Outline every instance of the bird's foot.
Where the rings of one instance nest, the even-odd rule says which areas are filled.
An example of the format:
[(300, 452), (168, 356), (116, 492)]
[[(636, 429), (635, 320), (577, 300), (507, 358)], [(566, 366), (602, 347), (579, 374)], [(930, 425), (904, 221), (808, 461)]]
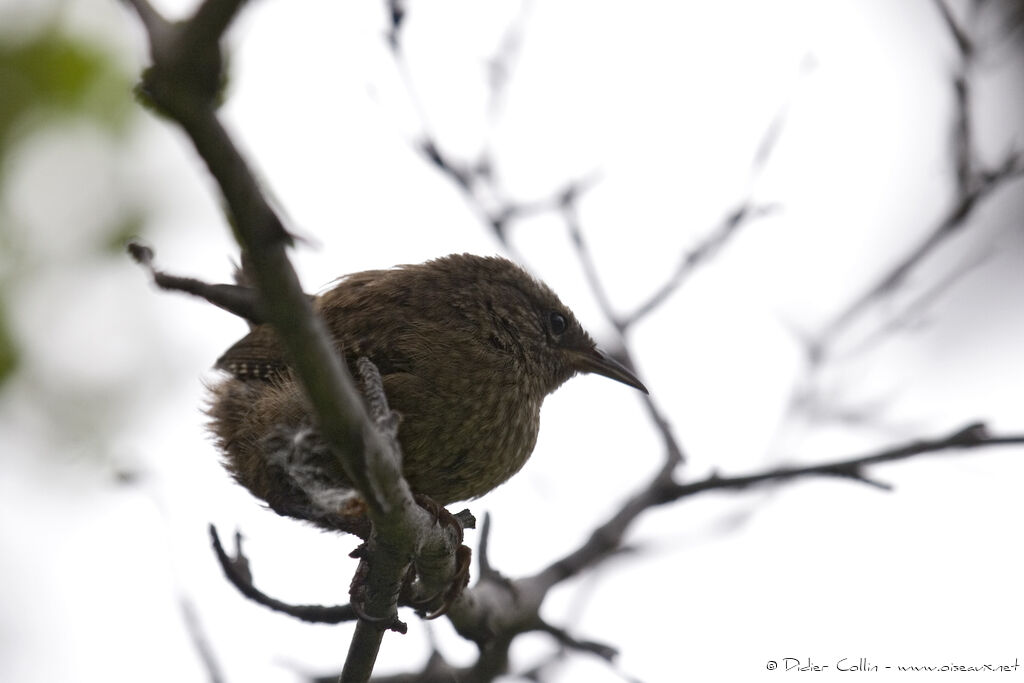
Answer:
[(414, 497), (417, 504), (433, 516), (435, 523), (455, 530), (459, 546), (455, 554), (456, 569), (448, 587), (427, 598), (415, 599), (410, 595), (416, 569), (410, 569), (403, 591), (406, 595), (405, 603), (417, 610), (420, 615), (427, 619), (434, 619), (446, 613), (468, 585), (472, 553), (470, 548), (462, 543), (465, 527), (463, 513), (458, 516), (453, 514), (430, 497), (417, 493)]

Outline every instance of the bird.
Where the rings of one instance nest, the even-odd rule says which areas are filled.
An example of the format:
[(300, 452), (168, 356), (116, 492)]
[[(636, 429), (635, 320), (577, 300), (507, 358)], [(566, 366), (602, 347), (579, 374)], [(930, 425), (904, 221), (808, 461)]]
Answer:
[[(647, 389), (632, 371), (599, 348), (571, 311), (548, 286), (508, 259), (496, 256), (453, 254), (421, 263), (360, 272), (341, 277), (313, 300), (314, 311), (322, 317), (334, 347), (354, 374), (357, 360), (364, 356), (377, 366), (390, 407), (398, 414), (397, 439), (402, 451), (402, 471), (412, 492), (442, 506), (478, 498), (505, 482), (523, 467), (536, 446), (543, 400), (578, 372), (601, 375), (647, 393)], [(213, 436), (234, 479), (279, 514), (304, 520), (326, 529), (366, 533), (352, 486), (320, 436), (310, 405), (290, 367), (276, 332), (269, 324), (257, 324), (215, 362), (221, 378), (211, 384), (207, 411)]]

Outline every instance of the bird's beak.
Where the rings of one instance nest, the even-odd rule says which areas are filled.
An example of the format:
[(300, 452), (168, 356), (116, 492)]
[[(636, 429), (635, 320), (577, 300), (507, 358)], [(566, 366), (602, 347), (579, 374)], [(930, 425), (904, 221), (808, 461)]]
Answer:
[(628, 385), (648, 394), (648, 390), (632, 372), (601, 349), (593, 346), (591, 349), (572, 352), (574, 367), (579, 371), (598, 374)]

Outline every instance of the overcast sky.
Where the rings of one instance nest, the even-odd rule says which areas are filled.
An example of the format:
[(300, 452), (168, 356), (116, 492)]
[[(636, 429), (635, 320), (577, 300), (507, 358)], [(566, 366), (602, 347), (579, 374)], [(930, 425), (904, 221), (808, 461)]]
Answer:
[[(307, 239), (294, 252), (306, 290), (317, 291), (340, 274), (460, 252), (504, 253), (456, 188), (418, 155), (413, 145), (428, 133), (456, 158), (472, 160), (487, 146), (504, 192), (520, 202), (542, 199), (580, 177), (597, 179), (579, 205), (582, 225), (616, 311), (630, 312), (669, 278), (680, 259), (744, 197), (777, 210), (746, 226), (722, 254), (635, 328), (630, 340), (641, 374), (689, 455), (682, 478), (756, 471), (783, 462), (835, 459), (923, 436), (942, 436), (978, 418), (1007, 433), (1024, 431), (1022, 189), (1020, 180), (996, 193), (966, 230), (926, 262), (904, 295), (870, 313), (841, 345), (846, 353), (817, 376), (815, 407), (865, 416), (860, 425), (794, 414), (791, 400), (808, 376), (801, 336), (812, 336), (930, 230), (952, 203), (952, 74), (957, 55), (932, 2), (884, 0), (688, 3), (502, 2), (411, 3), (403, 40), (407, 71), (397, 68), (384, 40), (384, 11), (377, 3), (255, 2), (230, 33), (231, 77), (224, 117), (293, 231)], [(148, 206), (143, 235), (168, 271), (224, 282), (235, 254), (213, 185), (180, 132), (144, 113), (121, 145), (81, 122), (26, 138), (6, 170), (5, 203), (34, 266), (5, 301), (25, 354), (24, 367), (0, 391), (0, 681), (202, 681), (204, 673), (183, 625), (179, 599), (191, 601), (229, 681), (285, 681), (341, 668), (351, 628), (304, 625), (247, 602), (219, 576), (204, 527), (244, 531), (258, 586), (290, 603), (345, 603), (354, 543), (273, 516), (223, 474), (202, 422), (203, 384), (217, 355), (244, 333), (244, 324), (198, 301), (155, 291), (126, 257), (82, 257), (118, 205)], [(638, 550), (553, 593), (544, 616), (579, 636), (619, 647), (618, 669), (578, 654), (550, 672), (557, 681), (768, 680), (767, 661), (792, 657), (832, 665), (844, 657), (880, 664), (1005, 664), (1022, 657), (1020, 448), (928, 457), (871, 469), (895, 491), (824, 479), (694, 499), (647, 514), (628, 540)], [(599, 377), (575, 378), (547, 401), (535, 456), (516, 478), (469, 507), (493, 515), (491, 564), (512, 577), (536, 571), (578, 543), (661, 466), (662, 446), (634, 392)], [(511, 226), (516, 256), (557, 291), (601, 343), (615, 342), (561, 222), (549, 212)], [(1021, 61), (1003, 44), (982, 58), (975, 79), (977, 145), (990, 163), (1024, 140)], [(115, 0), (56, 2), (67, 30), (103, 41), (133, 73), (144, 64), (142, 33), (133, 16)], [(379, 672), (415, 670), (434, 637), (450, 662), (470, 662), (474, 650), (442, 619), (428, 625), (411, 617), (409, 635), (385, 637)], [(936, 282), (969, 265), (970, 269), (909, 327), (860, 353), (856, 346)], [(486, 64), (516, 21), (524, 26), (509, 82), (495, 104)], [(553, 651), (548, 637), (528, 636), (512, 648), (516, 672), (531, 667)], [(8, 38), (42, 21), (16, 1), (0, 3)], [(750, 173), (758, 147), (772, 121), (782, 122), (774, 152), (756, 178)], [(133, 485), (116, 485), (114, 471), (139, 473)], [(193, 3), (158, 2), (173, 15)]]

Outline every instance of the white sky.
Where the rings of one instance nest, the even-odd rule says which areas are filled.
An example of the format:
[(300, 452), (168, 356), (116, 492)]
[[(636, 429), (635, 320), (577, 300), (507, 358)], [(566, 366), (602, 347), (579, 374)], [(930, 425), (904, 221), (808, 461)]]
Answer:
[[(602, 180), (581, 202), (582, 221), (616, 308), (629, 311), (670, 274), (676, 263), (747, 189), (751, 159), (768, 122), (786, 106), (785, 132), (753, 195), (783, 208), (776, 216), (751, 224), (728, 250), (635, 331), (640, 370), (692, 459), (682, 476), (752, 472), (785, 458), (826, 459), (919, 435), (940, 435), (979, 417), (1020, 433), (1024, 377), (1017, 350), (1024, 331), (1020, 183), (996, 198), (1002, 208), (929, 264), (933, 276), (981, 254), (987, 257), (915, 331), (829, 373), (822, 396), (843, 405), (882, 404), (882, 429), (819, 428), (780, 422), (803, 365), (791, 329), (812, 332), (934, 223), (949, 201), (949, 83), (954, 54), (931, 3), (883, 0), (689, 3), (536, 2), (501, 117), (488, 123), (484, 63), (519, 8), (518, 3), (411, 3), (405, 44), (418, 104), (413, 103), (384, 46), (379, 3), (255, 2), (232, 33), (232, 85), (224, 116), (295, 230), (316, 245), (296, 250), (296, 267), (311, 292), (343, 273), (464, 251), (493, 254), (499, 248), (452, 186), (410, 150), (424, 119), (447, 151), (469, 157), (488, 139), (510, 194), (530, 200), (597, 171)], [(233, 250), (210, 183), (181, 134), (147, 115), (125, 159), (85, 125), (29, 142), (13, 167), (12, 203), (38, 271), (9, 302), (19, 338), (30, 341), (25, 370), (0, 397), (0, 433), (9, 468), (0, 483), (0, 681), (186, 681), (203, 675), (181, 623), (176, 591), (192, 599), (229, 681), (293, 681), (295, 670), (321, 673), (341, 667), (350, 628), (303, 625), (246, 602), (218, 575), (204, 527), (213, 520), (226, 540), (240, 526), (261, 588), (289, 602), (345, 603), (353, 543), (272, 516), (224, 476), (201, 425), (202, 380), (215, 357), (243, 332), (242, 324), (195, 300), (154, 292), (128, 260), (78, 262), (82, 246), (111, 219), (96, 209), (96, 197), (139, 197), (159, 207), (145, 233), (164, 269), (210, 280), (227, 279)], [(925, 458), (872, 470), (894, 493), (828, 480), (695, 499), (647, 514), (629, 539), (642, 550), (552, 594), (544, 615), (577, 635), (619, 646), (621, 671), (642, 681), (770, 679), (765, 662), (791, 656), (831, 665), (842, 656), (882, 664), (1010, 663), (1023, 658), (1020, 450)], [(547, 400), (535, 456), (519, 477), (469, 507), (494, 516), (491, 563), (511, 577), (534, 571), (574, 546), (660, 465), (661, 450), (635, 394), (601, 378), (577, 378)], [(600, 338), (608, 334), (560, 223), (548, 216), (514, 226), (516, 248)], [(992, 57), (978, 113), (986, 152), (994, 159), (1011, 139), (1022, 145), (1020, 78)], [(130, 14), (114, 0), (64, 2), (71, 30), (105, 37), (135, 68), (142, 62), (141, 33)], [(430, 629), (451, 661), (469, 661), (473, 651), (442, 619), (428, 627), (410, 615), (410, 634), (386, 637), (379, 671), (413, 670), (426, 654)], [(114, 488), (107, 470), (74, 453), (87, 450), (94, 419), (115, 437), (101, 448), (107, 460), (146, 472), (138, 487)], [(558, 681), (622, 681), (609, 667), (581, 655), (559, 670)], [(547, 637), (530, 636), (512, 650), (519, 670), (551, 652)], [(66, 403), (44, 404), (39, 387), (67, 386)], [(21, 11), (7, 0), (0, 18)]]

